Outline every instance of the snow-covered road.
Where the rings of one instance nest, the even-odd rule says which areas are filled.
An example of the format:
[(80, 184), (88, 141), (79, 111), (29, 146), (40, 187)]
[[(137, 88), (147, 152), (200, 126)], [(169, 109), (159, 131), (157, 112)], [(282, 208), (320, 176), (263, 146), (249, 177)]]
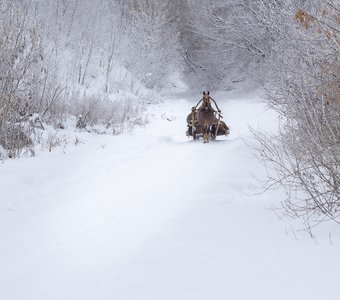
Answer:
[(149, 108), (149, 124), (130, 133), (119, 136), (95, 136), (86, 143), (69, 149), (66, 154), (61, 152), (43, 153), (36, 157), (5, 162), (0, 169), (0, 300), (81, 299), (203, 299), (334, 300), (340, 299), (340, 230), (332, 227), (317, 237), (317, 242), (303, 233), (294, 232), (291, 220), (280, 220), (269, 208), (285, 195), (278, 190), (255, 196), (257, 182), (252, 175), (264, 176), (264, 169), (253, 157), (245, 142), (250, 136), (248, 126), (270, 130), (276, 127), (275, 116), (253, 97), (219, 94), (216, 99), (224, 112), (225, 121), (231, 128), (231, 135), (207, 145), (189, 140), (185, 135), (185, 118), (196, 99), (170, 99), (164, 103)]

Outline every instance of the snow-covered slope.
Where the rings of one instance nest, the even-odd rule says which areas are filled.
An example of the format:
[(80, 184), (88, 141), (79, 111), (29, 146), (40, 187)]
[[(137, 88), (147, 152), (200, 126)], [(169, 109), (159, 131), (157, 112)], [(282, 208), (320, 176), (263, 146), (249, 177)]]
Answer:
[(186, 116), (198, 98), (183, 96), (149, 108), (149, 123), (146, 127), (137, 129), (132, 133), (114, 137), (105, 135), (92, 137), (84, 144), (68, 150), (66, 154), (56, 152), (43, 154), (38, 157), (9, 161), (0, 166), (0, 299), (186, 299), (242, 299), (333, 300), (340, 298), (340, 233), (335, 227), (317, 237), (317, 242), (303, 233), (296, 232), (290, 220), (280, 220), (269, 208), (285, 195), (278, 189), (261, 195), (256, 194), (258, 184), (253, 175), (261, 177), (266, 173), (245, 144), (250, 135), (247, 125), (268, 130), (275, 130), (276, 122), (272, 112), (266, 111), (255, 95), (219, 94), (214, 96), (224, 112), (225, 121), (231, 128), (231, 135), (209, 144), (190, 140), (184, 135)]

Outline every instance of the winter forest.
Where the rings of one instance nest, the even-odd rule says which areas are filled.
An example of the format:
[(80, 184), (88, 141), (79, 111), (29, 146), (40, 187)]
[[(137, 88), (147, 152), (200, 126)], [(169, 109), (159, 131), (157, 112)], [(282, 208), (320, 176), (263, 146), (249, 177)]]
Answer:
[[(58, 198), (82, 199), (83, 219), (72, 220), (79, 208), (75, 200), (63, 210), (57, 200), (48, 211), (52, 220), (59, 210), (71, 215), (66, 223), (75, 231), (68, 234), (54, 223), (56, 241), (33, 228), (31, 234), (36, 233), (43, 264), (47, 264), (56, 250), (56, 260), (78, 246), (50, 249), (45, 245), (62, 245), (68, 241), (77, 241), (82, 231), (88, 231), (87, 245), (92, 232), (103, 236), (101, 245), (110, 249), (100, 228), (107, 228), (115, 209), (119, 210), (124, 222), (116, 221), (128, 233), (135, 234), (140, 245), (156, 233), (155, 229), (170, 215), (182, 210), (180, 202), (170, 200), (163, 203), (133, 200), (108, 209), (108, 197), (103, 194), (99, 201), (103, 208), (97, 212), (93, 199), (84, 200), (75, 189), (66, 193), (65, 188), (82, 183), (82, 194), (95, 195), (102, 186), (101, 192), (115, 182), (120, 186), (142, 181), (139, 187), (140, 194), (127, 194), (129, 189), (111, 192), (119, 198), (133, 199), (154, 193), (158, 196), (193, 199), (189, 192), (180, 196), (171, 189), (167, 190), (165, 182), (173, 184), (178, 191), (185, 189), (183, 181), (195, 180), (203, 187), (207, 181), (215, 185), (209, 191), (209, 202), (219, 190), (230, 194), (230, 188), (238, 184), (236, 198), (241, 193), (267, 195), (265, 207), (274, 205), (288, 225), (297, 224), (314, 239), (314, 232), (326, 224), (339, 231), (340, 212), (340, 2), (335, 0), (61, 0), (0, 0), (0, 182), (0, 198), (8, 199), (0, 207), (7, 211), (14, 202), (24, 209), (35, 196), (46, 199), (59, 188), (66, 194)], [(176, 137), (185, 132), (185, 116), (200, 98), (202, 91), (209, 91), (225, 98), (224, 111), (224, 121), (231, 126), (231, 135), (225, 144), (218, 141), (205, 146)], [(92, 169), (84, 170), (78, 181), (73, 177), (63, 179), (66, 173), (85, 165), (70, 149), (68, 166), (58, 169), (59, 157), (51, 168), (60, 172), (49, 176), (60, 179), (46, 183), (46, 192), (42, 188), (45, 171), (38, 169), (54, 159), (45, 157), (68, 147), (85, 146), (90, 136), (97, 136), (100, 151), (108, 151), (106, 156), (96, 152), (98, 166), (91, 161), (89, 152), (82, 155)], [(17, 270), (21, 269), (19, 254), (10, 254), (22, 237), (16, 224), (17, 235), (13, 234), (0, 256), (13, 255), (13, 270), (0, 278), (0, 299), (23, 299), (22, 295), (30, 295), (27, 299), (48, 299), (53, 286), (37, 295), (30, 280), (22, 285), (23, 294), (11, 294)], [(117, 291), (107, 289), (107, 277), (102, 276), (102, 295), (96, 288), (79, 299), (112, 299), (108, 295), (121, 299), (168, 299), (163, 292), (170, 288), (162, 281), (150, 297), (147, 287), (137, 287), (139, 298), (133, 292), (125, 293), (125, 280)], [(227, 294), (214, 280), (209, 286), (217, 293), (199, 294), (195, 275), (192, 288), (197, 294), (168, 293), (170, 299), (226, 299)], [(304, 290), (297, 288), (282, 298), (259, 292), (258, 297), (250, 298), (243, 294), (229, 294), (229, 299), (320, 299), (317, 289), (305, 298)], [(254, 168), (243, 166), (247, 174), (259, 169), (256, 192), (248, 190), (254, 177), (229, 181), (227, 171), (235, 175), (249, 156), (255, 157)], [(322, 280), (339, 278), (340, 257), (331, 253), (329, 272)], [(118, 230), (110, 232), (121, 242), (120, 252), (137, 247), (137, 240), (129, 240)], [(254, 115), (260, 105), (273, 122), (262, 131), (258, 126), (259, 118)], [(19, 216), (5, 215), (1, 225), (15, 224), (27, 215), (22, 212)], [(324, 300), (336, 299), (340, 292), (333, 284)], [(35, 175), (26, 180), (13, 175), (13, 185), (10, 175), (23, 171)], [(339, 242), (340, 233), (328, 233), (329, 244)], [(198, 166), (208, 157), (216, 157), (205, 170)], [(322, 248), (313, 254), (316, 261), (330, 251)], [(147, 224), (138, 229), (129, 224), (129, 218)], [(137, 262), (122, 269), (143, 274), (144, 270), (134, 269)], [(103, 169), (120, 169), (110, 179)], [(61, 299), (78, 299), (75, 294), (59, 294)], [(238, 93), (245, 95), (242, 99), (227, 103)], [(97, 173), (98, 182), (93, 179), (86, 184), (84, 177), (92, 178)], [(171, 181), (172, 173), (174, 178), (187, 175), (184, 180)], [(13, 189), (21, 190), (22, 194), (13, 197)], [(143, 219), (143, 213), (150, 214), (157, 217)], [(32, 257), (27, 258), (39, 261), (32, 249)], [(51, 274), (62, 272), (51, 267)], [(45, 278), (42, 271), (36, 280)], [(132, 285), (141, 279), (134, 276)], [(44, 202), (31, 209), (48, 205)], [(151, 257), (143, 256), (144, 261), (151, 261)], [(115, 160), (127, 160), (119, 165)], [(175, 135), (167, 137), (171, 129)], [(83, 284), (92, 277), (84, 277)], [(178, 144), (189, 144), (185, 149)], [(21, 180), (23, 187), (15, 185)], [(181, 102), (186, 97), (193, 100)], [(201, 195), (208, 193), (202, 188)]]

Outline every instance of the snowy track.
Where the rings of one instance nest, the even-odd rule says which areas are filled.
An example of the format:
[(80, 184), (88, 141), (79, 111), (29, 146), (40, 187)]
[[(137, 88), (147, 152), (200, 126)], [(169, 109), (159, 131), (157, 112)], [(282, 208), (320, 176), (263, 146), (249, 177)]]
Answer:
[(231, 135), (208, 145), (185, 138), (185, 118), (195, 100), (172, 100), (150, 109), (150, 124), (131, 133), (116, 137), (100, 136), (65, 153), (46, 153), (35, 158), (7, 162), (0, 166), (0, 299), (116, 299), (257, 299), (261, 300), (294, 299), (337, 300), (340, 294), (340, 265), (339, 230), (331, 229), (332, 239), (322, 233), (317, 243), (306, 235), (293, 232), (289, 220), (279, 220), (269, 208), (283, 197), (282, 191), (274, 191), (258, 196), (254, 196), (256, 182), (250, 173), (262, 176), (264, 171), (257, 161), (253, 159), (244, 141), (249, 136), (248, 125), (269, 129), (275, 126), (275, 118), (253, 99), (239, 97), (219, 102), (224, 114), (226, 123), (231, 126)]

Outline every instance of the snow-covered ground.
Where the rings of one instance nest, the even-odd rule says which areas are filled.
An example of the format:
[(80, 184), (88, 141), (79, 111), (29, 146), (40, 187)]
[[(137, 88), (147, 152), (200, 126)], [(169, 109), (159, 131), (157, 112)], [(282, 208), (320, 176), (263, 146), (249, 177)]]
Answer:
[(149, 124), (130, 133), (115, 137), (106, 135), (90, 137), (86, 143), (66, 150), (40, 154), (36, 157), (7, 161), (0, 167), (0, 300), (89, 299), (202, 299), (335, 300), (340, 299), (340, 233), (338, 227), (331, 225), (317, 233), (316, 239), (311, 239), (306, 233), (297, 231), (298, 223), (285, 219), (279, 219), (270, 208), (285, 196), (280, 189), (257, 195), (259, 182), (252, 175), (262, 178), (266, 171), (252, 155), (246, 143), (250, 136), (248, 125), (265, 130), (275, 130), (276, 120), (274, 113), (265, 110), (255, 94), (242, 95), (222, 93), (214, 95), (224, 114), (224, 119), (231, 128), (231, 135), (209, 144), (190, 140), (185, 136), (185, 117), (200, 97), (178, 96), (149, 108)]

